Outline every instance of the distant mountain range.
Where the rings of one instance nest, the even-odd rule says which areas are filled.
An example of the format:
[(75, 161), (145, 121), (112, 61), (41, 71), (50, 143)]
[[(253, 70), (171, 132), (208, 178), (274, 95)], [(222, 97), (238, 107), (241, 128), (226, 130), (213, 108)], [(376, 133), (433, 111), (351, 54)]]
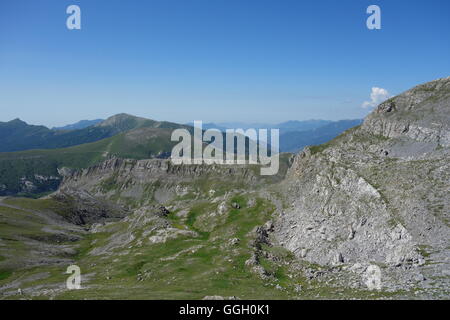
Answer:
[[(16, 120), (0, 124), (1, 131), (8, 134), (0, 139), (9, 143), (9, 150), (34, 146), (34, 150), (25, 150), (14, 152), (0, 152), (0, 195), (15, 195), (32, 196), (55, 190), (61, 180), (61, 168), (76, 169), (85, 168), (105, 160), (111, 157), (137, 159), (168, 158), (173, 147), (176, 143), (169, 140), (173, 129), (190, 127), (168, 122), (160, 122), (124, 114), (118, 114), (88, 128), (69, 131), (53, 131), (45, 127), (28, 125), (24, 121)], [(64, 148), (53, 148), (57, 146), (69, 146)], [(2, 145), (2, 150), (8, 149)], [(15, 138), (17, 145), (13, 144)], [(36, 145), (40, 148), (36, 151)]]
[(182, 126), (177, 124), (168, 122), (160, 122), (148, 119), (133, 116), (126, 114), (119, 114), (93, 125), (84, 128), (66, 131), (67, 130), (52, 130), (44, 126), (30, 125), (23, 121), (17, 119), (7, 122), (0, 122), (0, 152), (10, 152), (35, 149), (52, 149), (69, 147), (105, 139), (126, 131), (145, 127), (150, 128), (177, 128)]
[[(223, 131), (227, 129), (236, 129), (240, 128), (246, 130), (251, 128), (256, 129), (279, 129), (281, 134), (288, 132), (301, 131), (306, 131), (316, 129), (326, 125), (333, 122), (329, 120), (307, 120), (303, 121), (293, 120), (276, 124), (262, 123), (256, 123), (234, 122), (221, 122), (215, 123), (211, 122), (202, 124), (203, 129), (205, 130), (214, 128)], [(191, 122), (186, 124), (192, 126), (193, 126), (193, 122)]]
[[(83, 120), (76, 123), (61, 127), (57, 127), (50, 129), (44, 126), (31, 125), (19, 119), (6, 122), (0, 122), (0, 152), (11, 152), (38, 149), (52, 149), (65, 148), (98, 141), (111, 137), (123, 132), (140, 128), (162, 128), (171, 129), (183, 127), (183, 125), (164, 121), (160, 122), (149, 119), (137, 117), (123, 113), (111, 117), (105, 120)], [(280, 152), (297, 152), (307, 145), (315, 145), (329, 141), (347, 129), (360, 124), (360, 119), (335, 121), (323, 120), (289, 121), (277, 124), (264, 124), (235, 122), (213, 123), (203, 123), (203, 130), (215, 128), (224, 132), (228, 128), (232, 129), (241, 128), (245, 130), (250, 128), (261, 129), (272, 129), (276, 128), (280, 130)], [(189, 126), (194, 124), (189, 122)]]
[[(224, 133), (226, 129), (235, 129), (240, 128), (246, 130), (251, 128), (256, 129), (280, 129), (280, 152), (288, 152), (295, 153), (303, 149), (305, 146), (322, 144), (333, 139), (345, 131), (362, 123), (362, 119), (355, 119), (351, 120), (343, 120), (337, 121), (323, 120), (289, 121), (277, 124), (266, 124), (234, 122), (214, 123), (202, 123), (203, 130), (212, 129), (212, 128), (220, 130)], [(193, 125), (192, 121), (189, 125)]]
[(345, 131), (362, 123), (362, 120), (358, 119), (354, 120), (343, 120), (329, 123), (323, 126), (313, 129), (305, 131), (296, 131), (286, 132), (280, 135), (280, 150), (283, 152), (287, 152), (296, 153), (300, 151), (305, 147), (309, 145), (319, 145), (329, 141), (335, 138)]
[(83, 129), (97, 124), (105, 120), (103, 119), (97, 119), (95, 120), (82, 120), (75, 123), (60, 127), (53, 127), (52, 130), (61, 130), (59, 131), (66, 130), (72, 130)]
[[(173, 147), (177, 143), (170, 140), (173, 129), (180, 128), (185, 128), (191, 131), (192, 126), (141, 118), (126, 114), (119, 114), (104, 120), (83, 121), (61, 128), (73, 128), (93, 124), (84, 128), (74, 129), (52, 129), (42, 126), (30, 125), (18, 119), (7, 122), (0, 123), (0, 195), (17, 195), (32, 196), (55, 190), (61, 181), (61, 170), (66, 167), (70, 170), (89, 167), (112, 157), (135, 159), (169, 158)], [(309, 121), (291, 121), (276, 125), (229, 123), (217, 125), (213, 123), (203, 125), (203, 129), (216, 128), (225, 131), (226, 128), (280, 128), (280, 152), (296, 152), (307, 145), (314, 145), (326, 142), (337, 136), (347, 129), (360, 124), (362, 120), (346, 120), (333, 122), (324, 120), (311, 120)]]

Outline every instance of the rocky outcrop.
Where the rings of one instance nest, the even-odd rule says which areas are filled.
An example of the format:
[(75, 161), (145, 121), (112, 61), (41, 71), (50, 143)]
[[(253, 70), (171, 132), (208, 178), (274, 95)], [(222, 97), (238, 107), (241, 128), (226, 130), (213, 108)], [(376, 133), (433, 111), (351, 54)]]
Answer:
[[(427, 286), (425, 279), (435, 279), (442, 276), (449, 267), (450, 200), (448, 196), (450, 189), (450, 77), (419, 86), (381, 104), (364, 122), (362, 126), (348, 131), (333, 141), (319, 147), (308, 147), (295, 158), (283, 186), (289, 205), (276, 221), (275, 235), (280, 243), (293, 252), (300, 259), (323, 265), (379, 265), (384, 277), (398, 269), (410, 271), (397, 274), (396, 280), (382, 281), (382, 287)], [(436, 286), (448, 286), (448, 280), (441, 282)], [(373, 281), (364, 280), (373, 286)], [(425, 276), (416, 276), (422, 272)]]
[(192, 165), (174, 165), (168, 160), (161, 159), (141, 160), (124, 159), (112, 158), (92, 167), (77, 171), (67, 171), (58, 193), (65, 192), (69, 190), (82, 190), (96, 197), (116, 200), (124, 204), (134, 206), (142, 206), (154, 203), (167, 203), (178, 197), (187, 197), (194, 198), (206, 195), (215, 187), (225, 183), (230, 186), (235, 185), (258, 185), (264, 177), (259, 176), (258, 171), (250, 166)]
[(388, 204), (379, 192), (373, 186), (351, 169), (329, 165), (324, 165), (319, 172), (313, 171), (302, 176), (302, 184), (291, 187), (291, 193), (302, 195), (298, 198), (293, 200), (291, 209), (283, 217), (279, 226), (279, 235), (283, 244), (289, 249), (312, 262), (322, 264), (356, 263), (362, 261), (374, 261), (394, 265), (409, 262), (418, 264), (420, 257), (415, 250), (410, 235), (402, 225), (394, 219), (389, 210)]
[(362, 128), (373, 134), (377, 134), (389, 138), (393, 138), (406, 137), (419, 142), (426, 142), (430, 144), (446, 147), (450, 147), (450, 116), (448, 109), (450, 98), (450, 77), (430, 82), (416, 87), (379, 105), (377, 109), (365, 119)]
[(67, 188), (69, 189), (60, 190), (51, 196), (55, 200), (64, 205), (65, 209), (64, 217), (73, 224), (78, 225), (88, 225), (105, 221), (107, 220), (124, 218), (128, 212), (124, 208), (113, 203), (96, 198), (91, 195), (86, 191)]

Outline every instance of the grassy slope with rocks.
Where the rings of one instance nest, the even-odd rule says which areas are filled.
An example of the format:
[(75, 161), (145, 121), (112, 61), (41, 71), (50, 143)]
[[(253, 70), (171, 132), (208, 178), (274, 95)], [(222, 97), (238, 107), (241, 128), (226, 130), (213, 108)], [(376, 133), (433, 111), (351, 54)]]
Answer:
[[(197, 299), (217, 295), (227, 297), (235, 296), (242, 299), (289, 299), (342, 298), (353, 296), (364, 298), (390, 297), (393, 293), (376, 293), (365, 290), (350, 290), (333, 284), (331, 279), (321, 279), (322, 267), (297, 261), (291, 253), (265, 239), (259, 227), (269, 224), (280, 205), (275, 192), (267, 191), (254, 186), (252, 192), (249, 185), (244, 185), (241, 189), (231, 188), (215, 194), (209, 191), (192, 197), (180, 196), (166, 203), (169, 213), (161, 214), (160, 204), (154, 203), (142, 207), (136, 206), (126, 218), (81, 226), (73, 225), (72, 230), (67, 231), (61, 226), (62, 233), (74, 232), (72, 241), (54, 239), (43, 232), (46, 225), (37, 220), (32, 226), (17, 226), (23, 231), (13, 230), (9, 233), (4, 233), (4, 227), (16, 224), (16, 210), (22, 214), (30, 214), (30, 208), (51, 216), (63, 214), (60, 203), (52, 198), (42, 199), (6, 198), (0, 205), (2, 212), (2, 235), (0, 255), (6, 259), (1, 261), (0, 296), (5, 299), (25, 298), (43, 299)], [(67, 290), (64, 285), (68, 275), (64, 272), (69, 264), (79, 265), (82, 271), (82, 290)], [(65, 249), (64, 254), (57, 250), (41, 252), (38, 266), (28, 260), (24, 264), (22, 257), (35, 256), (37, 248), (43, 248), (50, 245)], [(13, 255), (11, 244), (20, 249), (20, 255)], [(31, 247), (26, 238), (38, 239), (36, 245)], [(17, 294), (20, 287), (22, 294)]]
[[(40, 216), (59, 217), (73, 227), (64, 233), (73, 232), (72, 241), (56, 242), (52, 237), (45, 236), (49, 226), (39, 224), (31, 228), (22, 226), (37, 242), (32, 248), (21, 234), (12, 232), (1, 240), (0, 255), (5, 258), (0, 264), (3, 277), (0, 281), (0, 296), (5, 299), (201, 299), (207, 296), (237, 297), (243, 299), (288, 299), (387, 298), (409, 294), (404, 292), (374, 292), (361, 288), (348, 288), (334, 277), (336, 270), (299, 260), (275, 241), (271, 222), (287, 208), (277, 186), (287, 171), (290, 155), (283, 155), (280, 177), (261, 177), (257, 166), (226, 167), (202, 166), (186, 166), (164, 167), (165, 160), (110, 160), (106, 163), (67, 177), (58, 193), (44, 199), (6, 198), (0, 204), (4, 214), (0, 230), (15, 223), (11, 208), (27, 213), (39, 212)], [(83, 223), (73, 219), (74, 207), (67, 197), (82, 207), (87, 194), (122, 207), (128, 212), (124, 218), (98, 216), (88, 211), (91, 206), (84, 207), (88, 214), (99, 219)], [(79, 265), (82, 271), (82, 290), (66, 290), (65, 283), (68, 276), (65, 271), (69, 264)], [(33, 258), (22, 261), (21, 257), (35, 257), (35, 248), (46, 248), (48, 244), (45, 239), (53, 239), (51, 245), (65, 250), (62, 256), (59, 250), (42, 250), (39, 259)], [(20, 255), (14, 255), (8, 248), (11, 242), (23, 248)], [(37, 259), (41, 265), (34, 264)], [(351, 274), (345, 274), (351, 280)]]

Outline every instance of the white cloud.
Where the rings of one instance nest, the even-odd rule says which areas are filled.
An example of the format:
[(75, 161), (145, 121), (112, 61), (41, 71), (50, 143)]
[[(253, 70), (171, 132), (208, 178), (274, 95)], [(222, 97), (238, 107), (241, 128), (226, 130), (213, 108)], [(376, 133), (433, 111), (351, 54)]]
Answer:
[(370, 96), (370, 101), (366, 101), (362, 104), (361, 108), (372, 108), (377, 106), (381, 103), (388, 99), (390, 96), (389, 92), (385, 89), (376, 87), (372, 87), (371, 93)]

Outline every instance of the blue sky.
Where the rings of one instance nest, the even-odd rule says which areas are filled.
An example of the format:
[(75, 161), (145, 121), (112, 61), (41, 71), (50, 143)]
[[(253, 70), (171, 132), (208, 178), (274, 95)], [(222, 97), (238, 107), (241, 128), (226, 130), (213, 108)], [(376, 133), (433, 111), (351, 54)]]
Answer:
[[(382, 88), (394, 95), (423, 82), (450, 75), (450, 1), (354, 0), (330, 1), (267, 0), (85, 0), (1, 0), (0, 8), (0, 122), (19, 117), (26, 122), (50, 126), (61, 125), (83, 119), (105, 118), (116, 113), (124, 112), (155, 119), (188, 122), (196, 119), (206, 121), (276, 122), (317, 118), (333, 120), (364, 117), (371, 110), (360, 106), (369, 99), (372, 87)], [(372, 4), (380, 5), (382, 12), (382, 30), (368, 30), (366, 26), (366, 8)], [(82, 30), (66, 29), (66, 8), (72, 4), (80, 5)]]

